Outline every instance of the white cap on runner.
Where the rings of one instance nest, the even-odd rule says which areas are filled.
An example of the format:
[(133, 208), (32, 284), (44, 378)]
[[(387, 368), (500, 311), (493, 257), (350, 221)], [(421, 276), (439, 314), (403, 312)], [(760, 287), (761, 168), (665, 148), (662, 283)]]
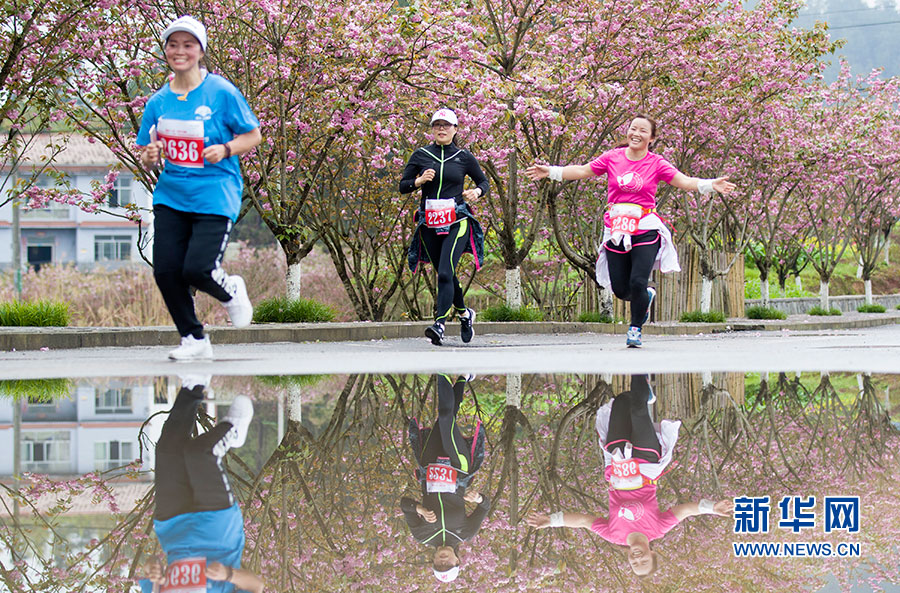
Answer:
[(186, 32), (194, 36), (200, 43), (202, 49), (205, 53), (207, 45), (207, 32), (205, 26), (197, 20), (189, 16), (182, 16), (171, 23), (163, 32), (161, 37), (164, 45), (169, 37), (173, 32)]
[(458, 577), (460, 570), (459, 566), (455, 566), (445, 571), (439, 571), (435, 568), (433, 568), (434, 573), (437, 579), (443, 582), (452, 582)]
[(447, 108), (442, 108), (435, 112), (431, 119), (431, 124), (434, 124), (435, 121), (442, 120), (447, 122), (453, 125), (458, 125), (458, 120), (456, 114), (451, 109)]

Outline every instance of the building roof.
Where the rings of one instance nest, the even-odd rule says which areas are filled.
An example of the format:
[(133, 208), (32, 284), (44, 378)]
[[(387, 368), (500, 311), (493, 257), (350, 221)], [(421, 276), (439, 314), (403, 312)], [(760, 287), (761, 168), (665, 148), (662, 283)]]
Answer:
[(89, 167), (108, 168), (119, 161), (111, 150), (99, 141), (90, 142), (87, 137), (74, 133), (43, 133), (32, 136), (25, 136), (27, 143), (22, 164), (25, 167), (33, 166), (44, 162), (54, 154), (62, 146), (61, 150), (54, 157), (54, 163), (56, 168), (77, 167)]

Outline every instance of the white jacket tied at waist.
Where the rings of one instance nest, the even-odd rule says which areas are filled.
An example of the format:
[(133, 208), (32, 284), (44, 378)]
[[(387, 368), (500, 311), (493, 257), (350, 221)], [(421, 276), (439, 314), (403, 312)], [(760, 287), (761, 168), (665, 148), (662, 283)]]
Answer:
[[(650, 213), (640, 219), (637, 230), (643, 231), (658, 230), (661, 243), (653, 269), (657, 269), (664, 273), (681, 271), (677, 252), (670, 231), (656, 213)], [(604, 245), (613, 236), (610, 228), (605, 226), (602, 240), (598, 250), (598, 258), (596, 264), (596, 278), (599, 285), (611, 290), (611, 284)]]

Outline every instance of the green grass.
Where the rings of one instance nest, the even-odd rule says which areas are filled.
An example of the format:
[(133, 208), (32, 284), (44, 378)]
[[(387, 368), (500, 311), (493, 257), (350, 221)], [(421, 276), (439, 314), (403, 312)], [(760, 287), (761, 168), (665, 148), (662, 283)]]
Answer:
[(0, 397), (6, 396), (18, 401), (27, 401), (31, 403), (49, 403), (69, 396), (74, 388), (74, 384), (70, 379), (64, 378), (46, 379), (0, 380)]
[(614, 320), (610, 316), (596, 312), (584, 312), (579, 315), (578, 321), (584, 323), (612, 323)]
[(67, 303), (47, 301), (27, 302), (14, 301), (0, 304), (0, 326), (16, 326), (43, 327), (47, 326), (64, 327), (69, 324), (69, 311)]
[(864, 304), (857, 307), (857, 311), (863, 313), (886, 313), (886, 308), (880, 304), (874, 303), (872, 304)]
[(516, 310), (504, 304), (488, 307), (479, 313), (479, 318), (484, 321), (507, 322), (526, 322), (543, 321), (543, 314), (539, 310), (527, 307), (522, 307)]
[(842, 315), (841, 310), (837, 308), (833, 308), (826, 310), (819, 306), (815, 306), (811, 308), (806, 312), (810, 315), (821, 316), (838, 316)]
[(723, 323), (726, 319), (724, 313), (717, 311), (711, 311), (707, 313), (703, 313), (699, 311), (690, 311), (682, 314), (680, 318), (680, 322), (690, 323), (694, 323), (698, 322), (703, 323)]
[(774, 308), (757, 305), (747, 308), (745, 314), (748, 319), (783, 320), (787, 318), (787, 316), (784, 312)]
[(335, 316), (334, 310), (323, 304), (310, 299), (289, 300), (283, 296), (271, 299), (265, 300), (257, 304), (254, 310), (253, 321), (259, 323), (288, 323), (311, 322), (328, 322), (333, 320)]

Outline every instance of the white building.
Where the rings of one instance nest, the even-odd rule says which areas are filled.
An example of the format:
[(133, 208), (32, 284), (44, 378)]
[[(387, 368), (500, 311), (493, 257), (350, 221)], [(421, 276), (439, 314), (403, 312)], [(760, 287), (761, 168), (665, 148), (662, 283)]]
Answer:
[[(20, 209), (21, 247), (22, 261), (34, 266), (49, 263), (73, 263), (84, 269), (100, 266), (111, 268), (142, 261), (137, 249), (138, 228), (134, 222), (106, 213), (87, 213), (72, 205), (52, 203), (46, 208), (37, 210)], [(67, 175), (71, 187), (85, 194), (90, 193), (92, 180), (102, 181), (117, 162), (113, 153), (99, 142), (92, 143), (79, 134), (69, 134), (64, 148), (53, 157), (53, 168)], [(5, 201), (13, 179), (29, 176), (43, 160), (52, 156), (51, 142), (60, 143), (60, 134), (41, 134), (30, 139), (18, 169), (13, 172), (5, 186), (0, 187), (0, 202)], [(134, 203), (141, 207), (151, 208), (152, 196), (130, 173), (121, 172), (104, 209), (125, 214), (123, 205)], [(13, 208), (11, 203), (0, 206), (0, 269), (12, 265), (12, 230)], [(49, 188), (56, 185), (56, 179), (42, 174), (36, 184)], [(1, 184), (10, 172), (10, 163), (3, 163)], [(145, 233), (152, 219), (152, 212), (144, 213)], [(150, 253), (149, 245), (144, 252)]]
[[(6, 394), (0, 394), (0, 449), (10, 453), (0, 457), (0, 479), (7, 479), (13, 475), (14, 406), (21, 406), (21, 472), (65, 476), (73, 476), (96, 471), (103, 471), (129, 463), (139, 456), (139, 432), (143, 423), (156, 412), (170, 408), (168, 387), (154, 384), (153, 380), (115, 379), (91, 380), (75, 380), (69, 397), (46, 403), (15, 401)], [(144, 448), (142, 469), (151, 471), (154, 466), (155, 443), (159, 436), (162, 424), (161, 420), (150, 424), (145, 431), (148, 438)]]

